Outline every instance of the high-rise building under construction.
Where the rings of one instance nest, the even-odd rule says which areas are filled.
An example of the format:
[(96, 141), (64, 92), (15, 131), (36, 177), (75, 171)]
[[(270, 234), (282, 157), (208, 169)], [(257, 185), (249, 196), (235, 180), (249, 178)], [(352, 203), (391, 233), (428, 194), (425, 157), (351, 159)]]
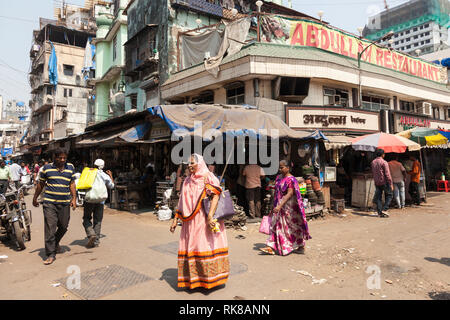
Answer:
[(448, 48), (449, 44), (450, 12), (450, 0), (411, 0), (396, 7), (389, 8), (369, 18), (368, 22), (363, 32), (363, 36), (371, 40), (377, 40), (390, 31), (394, 32), (391, 42), (385, 41), (379, 42), (385, 45), (412, 55), (429, 53)]

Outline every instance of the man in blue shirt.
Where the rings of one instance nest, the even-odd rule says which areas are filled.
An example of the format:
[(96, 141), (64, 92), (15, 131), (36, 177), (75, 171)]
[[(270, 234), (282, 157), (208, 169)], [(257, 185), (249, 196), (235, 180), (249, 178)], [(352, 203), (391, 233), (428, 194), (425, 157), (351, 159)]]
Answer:
[[(104, 205), (104, 201), (100, 203), (90, 203), (85, 200), (84, 206), (83, 225), (85, 229), (88, 239), (87, 248), (91, 248), (99, 246), (100, 233), (101, 229), (101, 225), (103, 217)], [(95, 159), (94, 166), (98, 169), (97, 174), (108, 189), (114, 189), (114, 183), (111, 171), (107, 169), (106, 174), (103, 170), (105, 164), (103, 159)]]
[(70, 208), (76, 209), (75, 170), (73, 164), (67, 163), (67, 152), (59, 148), (55, 152), (55, 158), (53, 163), (44, 165), (40, 174), (39, 183), (34, 194), (33, 203), (35, 207), (39, 206), (38, 198), (44, 187), (45, 187), (43, 203), (45, 243), (45, 250), (47, 257), (43, 264), (48, 265), (54, 262), (56, 258), (56, 254), (61, 252), (59, 244), (62, 238), (67, 231), (70, 218)]

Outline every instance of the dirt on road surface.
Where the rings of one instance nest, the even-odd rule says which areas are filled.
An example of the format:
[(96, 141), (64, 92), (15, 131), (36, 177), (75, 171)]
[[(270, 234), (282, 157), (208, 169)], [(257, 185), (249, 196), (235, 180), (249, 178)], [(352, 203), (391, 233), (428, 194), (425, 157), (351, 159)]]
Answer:
[(42, 208), (34, 208), (31, 204), (31, 196), (26, 197), (28, 206), (33, 212), (32, 238), (24, 251), (16, 251), (14, 243), (3, 239), (0, 245), (0, 299), (181, 299), (185, 300), (208, 299), (242, 300), (289, 299), (450, 299), (450, 193), (430, 193), (428, 203), (422, 207), (390, 211), (390, 219), (378, 218), (375, 213), (347, 209), (344, 215), (329, 215), (309, 222), (312, 239), (307, 242), (306, 254), (292, 254), (286, 257), (261, 255), (258, 249), (265, 244), (266, 236), (258, 232), (259, 224), (247, 224), (247, 231), (227, 229), (230, 253), (231, 271), (230, 277), (225, 287), (208, 291), (200, 289), (191, 291), (177, 288), (177, 247), (180, 228), (173, 235), (169, 231), (170, 221), (158, 221), (155, 214), (148, 212), (138, 214), (105, 209), (100, 248), (85, 249), (86, 237), (82, 224), (82, 207), (72, 212), (69, 229), (61, 243), (64, 253), (58, 254), (55, 263), (48, 266), (42, 265), (45, 257)]

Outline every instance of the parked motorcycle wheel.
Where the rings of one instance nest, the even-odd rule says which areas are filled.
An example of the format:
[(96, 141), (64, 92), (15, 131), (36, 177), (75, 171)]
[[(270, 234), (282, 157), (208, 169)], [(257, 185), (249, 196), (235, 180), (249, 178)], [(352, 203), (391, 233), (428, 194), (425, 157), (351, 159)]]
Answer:
[(26, 248), (25, 243), (25, 235), (20, 225), (20, 223), (19, 221), (15, 221), (13, 224), (14, 231), (16, 239), (19, 249), (23, 250)]

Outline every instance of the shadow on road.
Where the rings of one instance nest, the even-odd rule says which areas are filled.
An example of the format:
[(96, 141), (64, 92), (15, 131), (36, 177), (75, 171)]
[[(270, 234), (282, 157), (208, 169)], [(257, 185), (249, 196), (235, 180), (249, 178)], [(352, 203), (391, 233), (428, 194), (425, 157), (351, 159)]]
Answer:
[(189, 294), (197, 293), (201, 293), (205, 295), (208, 295), (218, 290), (222, 289), (226, 286), (225, 285), (221, 285), (211, 289), (199, 288), (192, 289), (184, 288), (178, 288), (178, 270), (174, 268), (170, 268), (163, 271), (161, 276), (158, 280), (165, 280), (172, 288), (173, 289), (178, 292), (183, 292), (183, 291)]
[(260, 251), (260, 249), (266, 247), (267, 245), (263, 243), (255, 243), (253, 249), (253, 250), (258, 251)]
[[(22, 251), (22, 250), (17, 247), (15, 240), (8, 239), (5, 237), (0, 240), (5, 246), (6, 247), (12, 250), (17, 252)], [(25, 244), (26, 246), (26, 243)]]
[[(41, 260), (46, 260), (47, 258), (45, 251), (45, 248), (39, 248), (41, 249), (36, 249), (32, 251), (28, 252), (31, 253), (39, 252), (38, 253), (38, 255), (43, 259)], [(70, 252), (71, 251), (70, 247), (63, 245), (61, 247), (61, 252), (56, 253), (58, 254), (61, 254), (66, 252)]]
[(363, 212), (356, 211), (352, 211), (351, 214), (359, 216), (363, 216), (367, 217), (378, 218), (378, 215), (376, 214), (371, 213), (373, 214), (371, 214)]
[(47, 257), (45, 253), (45, 248), (39, 248), (41, 249), (36, 249), (32, 251), (28, 252), (31, 253), (39, 252), (38, 253), (38, 255), (43, 259), (41, 260), (45, 260)]
[(429, 257), (425, 257), (424, 259), (431, 262), (437, 262), (445, 265), (450, 266), (450, 258), (444, 258), (444, 257), (440, 259)]
[(428, 294), (431, 299), (434, 300), (450, 300), (450, 292), (429, 292)]

